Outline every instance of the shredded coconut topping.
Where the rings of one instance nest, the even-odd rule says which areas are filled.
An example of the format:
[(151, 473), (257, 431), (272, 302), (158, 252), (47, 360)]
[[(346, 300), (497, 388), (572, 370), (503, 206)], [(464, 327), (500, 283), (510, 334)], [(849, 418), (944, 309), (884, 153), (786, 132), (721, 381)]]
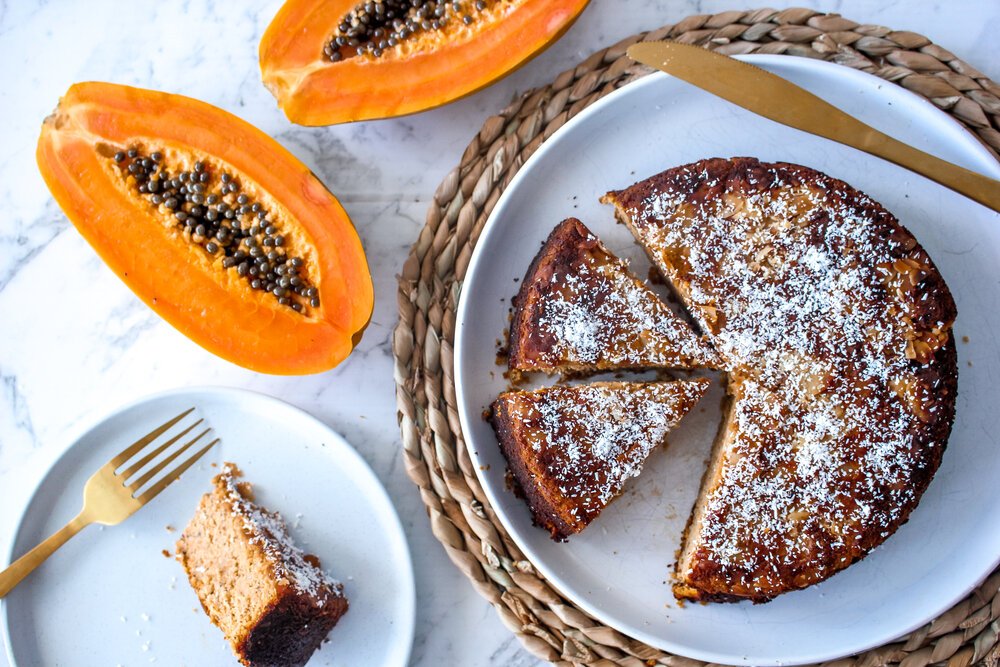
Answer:
[(747, 587), (800, 587), (829, 576), (878, 544), (909, 514), (937, 466), (945, 442), (930, 438), (954, 397), (943, 395), (956, 374), (954, 367), (932, 369), (937, 351), (947, 343), (954, 313), (950, 295), (926, 254), (892, 216), (870, 199), (845, 184), (804, 168), (736, 160), (701, 162), (654, 177), (610, 196), (621, 208), (635, 234), (676, 287), (722, 357), (734, 398), (732, 423), (719, 450), (725, 457), (714, 484), (700, 502), (685, 554)]
[(626, 263), (612, 254), (578, 220), (570, 218), (556, 228), (540, 255), (550, 260), (540, 264), (526, 280), (525, 287), (533, 291), (522, 316), (534, 324), (525, 335), (531, 340), (521, 343), (531, 350), (522, 364), (528, 369), (533, 365), (548, 368), (696, 367), (717, 365), (715, 354), (695, 333), (691, 327), (659, 300), (656, 294), (630, 272)]
[(570, 523), (588, 524), (619, 493), (627, 479), (638, 475), (646, 458), (706, 390), (709, 381), (702, 379), (688, 382), (646, 383), (607, 382), (575, 386), (559, 386), (536, 390), (503, 394), (500, 400), (506, 400), (524, 444), (537, 463), (540, 487), (557, 490), (561, 502), (572, 504)]
[(540, 330), (551, 335), (557, 341), (553, 351), (562, 358), (576, 360), (588, 364), (666, 366), (691, 364), (680, 361), (703, 357), (703, 347), (691, 329), (656, 298), (652, 292), (625, 273), (623, 261), (600, 264), (593, 260), (577, 264), (577, 274), (553, 275), (550, 283), (557, 296), (545, 303), (545, 315), (539, 319)]
[(329, 576), (311, 562), (309, 557), (294, 543), (281, 516), (275, 512), (268, 512), (247, 498), (240, 490), (241, 483), (236, 480), (240, 472), (232, 463), (225, 463), (217, 478), (224, 484), (227, 499), (231, 505), (233, 515), (242, 518), (243, 527), (251, 542), (260, 546), (274, 569), (275, 578), (286, 581), (297, 590), (318, 600), (319, 606), (324, 606), (329, 592), (340, 597), (343, 589), (342, 584)]

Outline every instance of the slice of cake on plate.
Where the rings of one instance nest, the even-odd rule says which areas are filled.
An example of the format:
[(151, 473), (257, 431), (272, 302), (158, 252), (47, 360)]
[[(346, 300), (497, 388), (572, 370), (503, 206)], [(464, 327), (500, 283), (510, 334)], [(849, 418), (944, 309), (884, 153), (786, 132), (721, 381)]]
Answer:
[(688, 381), (638, 383), (622, 382), (598, 382), (588, 385), (551, 387), (529, 391), (514, 391), (501, 394), (492, 405), (490, 419), (511, 472), (531, 511), (535, 523), (549, 531), (554, 540), (562, 540), (585, 529), (620, 492), (627, 480), (638, 475), (651, 451), (664, 442), (667, 434), (704, 394), (710, 384), (706, 378)]
[(240, 662), (249, 667), (298, 667), (304, 665), (348, 608), (342, 585), (324, 573), (317, 558), (306, 554), (292, 542), (283, 519), (255, 504), (250, 483), (238, 481), (241, 473), (235, 465), (227, 463), (213, 481), (214, 489), (203, 496), (195, 515), (177, 543), (177, 557), (186, 570), (189, 580), (209, 618), (222, 631)]
[(717, 355), (689, 325), (662, 303), (653, 291), (629, 271), (626, 263), (614, 255), (576, 218), (567, 218), (554, 229), (530, 266), (514, 303), (508, 358), (509, 369), (514, 372), (564, 373), (646, 368), (711, 368), (719, 366)]

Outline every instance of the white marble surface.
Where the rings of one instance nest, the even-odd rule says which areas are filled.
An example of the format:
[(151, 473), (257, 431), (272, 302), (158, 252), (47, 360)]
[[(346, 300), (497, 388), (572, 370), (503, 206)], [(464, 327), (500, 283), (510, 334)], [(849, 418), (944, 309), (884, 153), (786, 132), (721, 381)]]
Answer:
[[(394, 500), (408, 534), (417, 576), (418, 616), (411, 665), (536, 665), (454, 567), (431, 534), (419, 496), (402, 469), (395, 415), (390, 334), (396, 319), (395, 276), (421, 226), (430, 195), (485, 118), (518, 91), (545, 82), (602, 45), (693, 13), (722, 11), (739, 5), (731, 0), (596, 0), (562, 41), (514, 75), (469, 98), (443, 108), (401, 119), (319, 129), (290, 126), (260, 83), (256, 55), (258, 39), (281, 0), (153, 2), (0, 0), (0, 199), (4, 204), (0, 219), (0, 553), (6, 554), (15, 520), (48, 461), (68, 444), (66, 434), (134, 397), (164, 389), (205, 384), (243, 387), (275, 395), (314, 413), (343, 434), (371, 464)], [(72, 82), (94, 79), (162, 89), (198, 97), (244, 117), (278, 139), (304, 161), (337, 193), (357, 226), (367, 251), (377, 291), (374, 317), (362, 343), (349, 360), (330, 373), (304, 378), (278, 378), (252, 373), (213, 357), (169, 327), (137, 300), (97, 258), (56, 207), (35, 168), (34, 149), (40, 122)], [(922, 32), (1000, 81), (1000, 3), (993, 1), (950, 2), (871, 0), (816, 1), (818, 9), (839, 12), (852, 19)]]

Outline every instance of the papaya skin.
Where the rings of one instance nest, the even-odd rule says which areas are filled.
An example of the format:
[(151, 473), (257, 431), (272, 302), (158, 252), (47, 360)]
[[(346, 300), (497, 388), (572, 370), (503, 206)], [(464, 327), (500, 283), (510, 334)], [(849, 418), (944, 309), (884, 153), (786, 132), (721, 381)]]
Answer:
[[(373, 309), (373, 286), (361, 241), (343, 207), (310, 170), (274, 140), (241, 119), (211, 105), (186, 97), (107, 83), (89, 82), (74, 84), (43, 124), (35, 156), (42, 176), (62, 210), (108, 266), (145, 303), (187, 337), (222, 358), (254, 371), (285, 375), (317, 373), (333, 368), (350, 354), (370, 320)], [(220, 266), (222, 261), (182, 237), (175, 227), (164, 223), (164, 214), (131, 189), (113, 165), (112, 152), (137, 145), (164, 152), (179, 160), (196, 158), (232, 174), (287, 227), (298, 242), (322, 301), (301, 315)]]
[(401, 43), (377, 57), (367, 55), (352, 57), (333, 63), (323, 57), (323, 49), (341, 20), (356, 4), (356, 0), (287, 0), (266, 30), (259, 47), (262, 79), (291, 123), (313, 126), (394, 117), (431, 109), (472, 94), (522, 66), (564, 34), (588, 4), (589, 0), (500, 0), (467, 29), (460, 26), (421, 34), (416, 44)]

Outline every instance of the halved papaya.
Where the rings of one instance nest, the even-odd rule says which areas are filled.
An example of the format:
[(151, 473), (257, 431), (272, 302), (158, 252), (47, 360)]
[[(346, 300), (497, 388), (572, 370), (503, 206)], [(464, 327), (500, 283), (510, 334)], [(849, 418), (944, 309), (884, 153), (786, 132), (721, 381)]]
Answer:
[(520, 66), (562, 35), (588, 4), (588, 0), (384, 0), (374, 2), (352, 0), (287, 0), (263, 35), (259, 52), (263, 80), (291, 122), (306, 125), (321, 125), (398, 116), (433, 108), (477, 91)]
[(373, 310), (373, 285), (360, 239), (342, 206), (310, 170), (275, 141), (241, 119), (211, 105), (182, 96), (93, 81), (72, 86), (43, 125), (36, 156), (43, 177), (64, 212), (112, 270), (151, 308), (193, 341), (221, 357), (252, 370), (276, 374), (304, 374), (328, 370), (347, 357), (365, 329)]

